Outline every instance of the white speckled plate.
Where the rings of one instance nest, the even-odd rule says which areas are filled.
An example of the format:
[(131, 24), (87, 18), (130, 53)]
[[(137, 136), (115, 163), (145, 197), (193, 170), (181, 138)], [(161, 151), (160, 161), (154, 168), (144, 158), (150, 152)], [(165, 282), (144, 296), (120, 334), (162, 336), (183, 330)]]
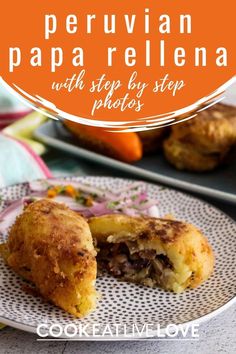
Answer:
[[(236, 284), (236, 225), (233, 220), (214, 207), (200, 200), (174, 190), (147, 183), (148, 192), (151, 197), (159, 200), (160, 215), (173, 214), (177, 219), (189, 221), (199, 227), (207, 236), (214, 250), (216, 259), (215, 271), (211, 278), (198, 288), (190, 290), (178, 295), (158, 289), (151, 289), (146, 287), (119, 281), (109, 276), (104, 276), (97, 279), (97, 289), (102, 294), (96, 311), (82, 320), (75, 319), (67, 313), (52, 305), (44, 302), (41, 298), (25, 293), (22, 286), (25, 282), (15, 274), (0, 259), (0, 322), (31, 332), (36, 332), (37, 325), (42, 323), (53, 324), (58, 323), (65, 325), (71, 322), (77, 326), (82, 324), (87, 325), (86, 332), (91, 334), (90, 329), (94, 323), (99, 324), (99, 328), (103, 328), (108, 324), (126, 324), (126, 334), (132, 331), (132, 325), (142, 326), (146, 323), (151, 324), (158, 323), (163, 330), (168, 324), (173, 323), (178, 325), (195, 321), (199, 323), (214, 316), (235, 302)], [(100, 177), (74, 178), (106, 189), (116, 189), (126, 185), (129, 181), (120, 179)], [(0, 190), (1, 198), (18, 198), (26, 195), (28, 191), (28, 184), (22, 184)], [(0, 206), (0, 212), (4, 207), (4, 201)]]

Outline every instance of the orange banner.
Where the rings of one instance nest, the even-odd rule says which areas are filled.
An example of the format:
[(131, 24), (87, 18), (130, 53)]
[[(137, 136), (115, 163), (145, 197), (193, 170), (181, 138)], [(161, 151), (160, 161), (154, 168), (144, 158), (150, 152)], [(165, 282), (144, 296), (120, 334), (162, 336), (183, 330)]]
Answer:
[(34, 1), (22, 0), (18, 2), (4, 2), (0, 17), (1, 40), (0, 45), (0, 74), (4, 85), (13, 92), (17, 92), (36, 108), (45, 109), (54, 117), (60, 116), (87, 124), (116, 128), (155, 126), (161, 124), (171, 124), (180, 113), (190, 112), (209, 100), (215, 98), (231, 83), (236, 71), (236, 42), (233, 36), (235, 19), (235, 0), (229, 0), (223, 8), (221, 2), (211, 1), (180, 0), (140, 1), (133, 0), (122, 2), (113, 0), (61, 1), (46, 0)]

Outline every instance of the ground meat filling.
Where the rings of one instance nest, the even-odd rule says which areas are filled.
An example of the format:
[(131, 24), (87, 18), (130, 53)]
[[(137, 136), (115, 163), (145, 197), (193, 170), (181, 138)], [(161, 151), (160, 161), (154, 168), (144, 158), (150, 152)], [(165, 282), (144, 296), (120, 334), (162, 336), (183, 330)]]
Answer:
[(98, 261), (99, 272), (101, 272), (105, 270), (120, 278), (131, 281), (138, 282), (151, 287), (162, 284), (167, 273), (173, 272), (173, 267), (167, 256), (163, 255), (157, 255), (155, 250), (138, 250), (135, 244), (118, 243), (109, 245), (105, 244), (99, 244)]

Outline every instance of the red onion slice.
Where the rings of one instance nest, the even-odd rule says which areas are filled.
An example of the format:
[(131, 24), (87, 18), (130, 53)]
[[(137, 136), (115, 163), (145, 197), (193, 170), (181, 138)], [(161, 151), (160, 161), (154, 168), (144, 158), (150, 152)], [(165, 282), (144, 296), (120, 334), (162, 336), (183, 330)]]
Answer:
[(98, 216), (115, 213), (123, 213), (132, 216), (137, 216), (144, 215), (154, 217), (161, 217), (157, 205), (157, 201), (149, 199), (144, 182), (135, 182), (123, 188), (116, 190), (115, 193), (78, 182), (61, 179), (51, 179), (47, 180), (40, 180), (29, 183), (29, 187), (32, 193), (32, 194), (17, 201), (7, 200), (4, 202), (6, 203), (10, 202), (10, 204), (0, 215), (0, 233), (5, 234), (15, 221), (17, 216), (23, 211), (24, 206), (36, 200), (47, 198), (47, 191), (49, 187), (72, 185), (86, 196), (93, 194), (99, 197), (93, 199), (93, 205), (89, 207), (81, 203), (70, 196), (59, 194), (54, 198), (51, 199), (56, 202), (63, 203), (71, 209), (87, 218), (93, 216)]

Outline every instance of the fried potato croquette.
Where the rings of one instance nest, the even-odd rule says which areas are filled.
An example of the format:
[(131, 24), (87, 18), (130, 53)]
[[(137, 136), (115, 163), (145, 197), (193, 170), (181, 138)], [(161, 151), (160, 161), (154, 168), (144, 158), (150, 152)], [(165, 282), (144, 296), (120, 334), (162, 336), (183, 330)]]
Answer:
[(164, 143), (164, 152), (167, 160), (177, 168), (182, 170), (184, 169), (192, 171), (206, 171), (211, 170), (218, 166), (224, 159), (232, 147), (232, 146), (236, 144), (236, 108), (221, 104), (217, 104), (201, 112), (194, 118), (185, 122), (177, 124), (172, 127), (172, 131), (170, 136)]
[(236, 141), (236, 131), (233, 125), (233, 118), (236, 117), (236, 110), (228, 106), (220, 104), (217, 104), (201, 112), (194, 118), (190, 120), (176, 125), (172, 127), (172, 137), (180, 140), (183, 142), (194, 144), (201, 152), (214, 153), (221, 152), (229, 149)]
[(97, 257), (99, 268), (107, 271), (121, 279), (138, 283), (148, 286), (153, 287), (159, 286), (167, 290), (171, 290), (177, 293), (184, 291), (187, 287), (194, 288), (206, 280), (213, 273), (214, 261), (213, 252), (207, 240), (201, 232), (193, 225), (178, 221), (152, 218), (136, 217), (132, 217), (116, 214), (90, 218), (89, 223), (90, 229), (93, 237), (97, 243), (98, 251)]
[(165, 155), (168, 161), (178, 169), (181, 170), (185, 170), (199, 172), (209, 171), (215, 169), (224, 159), (225, 155), (224, 153), (220, 154), (216, 153), (209, 154), (205, 154), (200, 152), (191, 144), (182, 143), (182, 142), (171, 137), (164, 142), (164, 147)]
[(96, 307), (96, 295), (95, 284), (97, 267), (96, 266), (96, 252), (94, 248), (91, 233), (88, 225), (85, 219), (62, 204), (51, 201), (47, 199), (44, 199), (30, 204), (23, 213), (17, 219), (10, 231), (8, 241), (5, 247), (6, 251), (4, 257), (8, 265), (18, 274), (35, 285), (40, 294), (46, 299), (73, 315), (79, 317), (86, 315)]

